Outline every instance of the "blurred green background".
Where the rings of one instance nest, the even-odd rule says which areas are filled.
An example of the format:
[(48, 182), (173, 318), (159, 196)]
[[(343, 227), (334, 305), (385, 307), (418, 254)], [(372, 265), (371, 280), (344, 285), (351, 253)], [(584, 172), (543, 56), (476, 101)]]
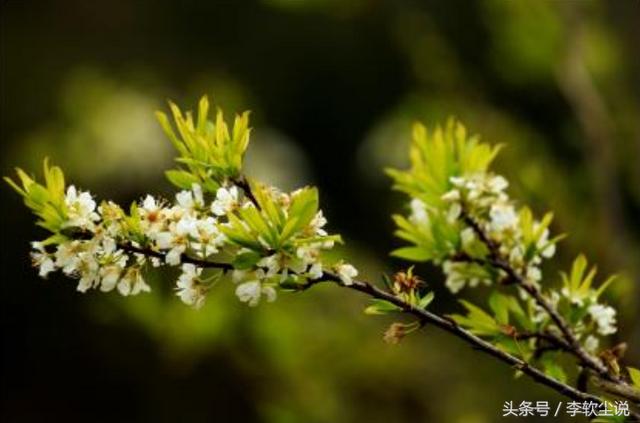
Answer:
[[(636, 1), (485, 0), (479, 1), (357, 0), (167, 1), (81, 0), (33, 1), (4, 0), (1, 7), (1, 174), (10, 174), (15, 164), (38, 172), (44, 155), (63, 167), (72, 181), (102, 197), (128, 203), (146, 193), (170, 195), (162, 175), (173, 159), (170, 145), (162, 136), (152, 114), (170, 98), (187, 107), (205, 92), (228, 112), (251, 109), (255, 129), (248, 159), (249, 173), (289, 189), (308, 183), (318, 184), (330, 229), (345, 234), (347, 253), (368, 279), (400, 267), (387, 256), (395, 245), (389, 214), (402, 208), (402, 197), (391, 193), (383, 166), (405, 164), (411, 122), (418, 118), (431, 125), (455, 114), (487, 141), (507, 144), (496, 167), (511, 180), (511, 193), (540, 213), (552, 208), (556, 213), (555, 231), (570, 233), (555, 261), (544, 268), (547, 283), (558, 283), (557, 272), (583, 251), (606, 273), (619, 271), (623, 275), (608, 299), (620, 307), (618, 339), (629, 341), (628, 361), (640, 365), (640, 165), (640, 3)], [(282, 295), (277, 303), (250, 309), (235, 300), (231, 286), (219, 286), (200, 312), (185, 307), (171, 294), (172, 277), (153, 281), (154, 293), (129, 299), (99, 293), (77, 294), (74, 283), (58, 275), (42, 282), (28, 263), (28, 241), (42, 237), (18, 199), (6, 186), (1, 189), (2, 254), (1, 303), (2, 326), (1, 415), (5, 422), (108, 421), (418, 422), (490, 422), (500, 420), (503, 401), (565, 400), (526, 379), (514, 379), (512, 370), (430, 327), (393, 347), (381, 341), (388, 319), (363, 316), (364, 298), (326, 286), (300, 294)], [(437, 292), (436, 310), (449, 313), (459, 308), (442, 286), (442, 274), (426, 265), (417, 268)], [(464, 294), (479, 299), (486, 293), (481, 289)]]

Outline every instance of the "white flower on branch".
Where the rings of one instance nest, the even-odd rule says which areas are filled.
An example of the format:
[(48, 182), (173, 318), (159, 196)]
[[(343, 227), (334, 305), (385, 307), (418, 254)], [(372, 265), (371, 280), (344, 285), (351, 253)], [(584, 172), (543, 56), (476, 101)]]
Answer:
[(461, 240), (463, 248), (469, 247), (474, 241), (476, 237), (475, 231), (471, 228), (465, 228), (461, 233)]
[(224, 245), (226, 238), (224, 234), (219, 229), (217, 225), (218, 223), (216, 219), (212, 217), (205, 217), (207, 218), (197, 220), (195, 224), (195, 236), (196, 242), (191, 243), (191, 246), (198, 256), (205, 258), (213, 254), (218, 253), (220, 248)]
[(327, 223), (327, 219), (324, 216), (322, 210), (319, 210), (312, 220), (309, 225), (311, 230), (313, 234), (320, 236), (326, 236), (327, 234), (326, 230), (322, 229)]
[(514, 229), (518, 223), (518, 217), (512, 205), (508, 204), (495, 204), (491, 207), (490, 214), (491, 219), (490, 224), (490, 230), (494, 232), (502, 232), (508, 229)]
[(166, 226), (167, 212), (162, 206), (162, 204), (150, 195), (147, 195), (143, 201), (142, 206), (139, 210), (141, 219), (141, 226), (143, 231), (152, 239)]
[(450, 223), (454, 223), (460, 216), (462, 212), (462, 209), (461, 204), (456, 202), (457, 203), (452, 203), (450, 207), (449, 208), (447, 215), (447, 221)]
[(34, 267), (39, 267), (39, 277), (46, 278), (48, 274), (56, 270), (56, 265), (50, 254), (46, 252), (46, 251), (40, 242), (33, 242), (32, 247), (34, 251), (31, 252), (32, 263)]
[(279, 254), (274, 254), (263, 258), (258, 261), (257, 264), (259, 267), (267, 269), (266, 277), (270, 277), (273, 276), (279, 272), (281, 268), (281, 260)]
[(77, 290), (83, 293), (87, 291), (88, 289), (93, 288), (99, 284), (100, 280), (100, 276), (99, 272), (100, 268), (94, 257), (87, 253), (82, 253), (79, 263), (76, 270), (81, 277), (77, 286)]
[(192, 264), (187, 263), (182, 265), (182, 273), (179, 278), (176, 285), (176, 295), (186, 304), (192, 306), (197, 309), (201, 308), (204, 304), (206, 296), (207, 288), (200, 280), (200, 276), (202, 272), (202, 268), (197, 267)]
[(351, 264), (344, 263), (337, 266), (336, 270), (343, 284), (348, 286), (353, 284), (353, 278), (357, 277), (358, 273), (357, 269)]
[(136, 295), (142, 292), (149, 292), (151, 291), (150, 287), (146, 283), (142, 275), (141, 269), (137, 266), (133, 266), (128, 268), (124, 275), (117, 285), (118, 292), (123, 296)]
[(66, 226), (72, 227), (76, 227), (84, 229), (89, 229), (93, 228), (93, 223), (101, 218), (99, 216), (95, 211), (96, 207), (96, 203), (89, 192), (78, 191), (73, 184), (67, 188), (65, 199), (65, 203), (67, 210), (68, 221), (66, 222)]
[(199, 208), (204, 207), (204, 202), (202, 190), (199, 184), (192, 184), (192, 190), (183, 190), (176, 194), (176, 199), (178, 206), (184, 209), (189, 212), (191, 212)]
[(74, 241), (66, 242), (59, 245), (54, 255), (56, 260), (55, 263), (58, 268), (61, 268), (66, 275), (71, 275), (75, 273), (80, 262), (79, 253), (84, 252), (84, 245), (81, 241), (75, 240)]
[(237, 186), (231, 186), (230, 188), (222, 187), (219, 188), (216, 193), (216, 199), (212, 202), (211, 206), (211, 210), (214, 214), (219, 216), (223, 216), (238, 207), (238, 197), (239, 195)]
[(315, 280), (320, 279), (323, 275), (323, 267), (321, 263), (314, 263), (310, 268), (307, 274), (310, 279)]
[(459, 190), (457, 189), (453, 189), (444, 194), (441, 198), (443, 201), (448, 202), (456, 202), (460, 200), (461, 199), (461, 195)]
[[(124, 268), (124, 264), (112, 264), (114, 265), (103, 266), (100, 270), (101, 283), (100, 286), (101, 291), (108, 292), (114, 289), (117, 283)], [(126, 263), (126, 257), (125, 260)]]
[(454, 294), (455, 294), (462, 290), (468, 283), (470, 287), (475, 287), (481, 284), (490, 285), (491, 281), (486, 273), (481, 266), (473, 263), (449, 261), (448, 260), (442, 263), (442, 268), (446, 276), (445, 286)]
[(427, 212), (425, 203), (419, 199), (413, 198), (410, 203), (411, 214), (409, 220), (413, 223), (417, 225), (427, 225), (429, 222), (429, 217)]
[(263, 286), (259, 280), (250, 280), (252, 281), (244, 282), (237, 287), (235, 292), (240, 301), (248, 303), (249, 306), (253, 307), (258, 305), (262, 296), (264, 296), (269, 303), (275, 301), (277, 295), (275, 289), (271, 286)]
[(604, 335), (609, 335), (614, 333), (617, 331), (616, 324), (616, 310), (612, 307), (599, 304), (594, 304), (588, 307), (588, 311), (590, 315), (595, 322), (597, 326), (597, 330), (599, 334)]

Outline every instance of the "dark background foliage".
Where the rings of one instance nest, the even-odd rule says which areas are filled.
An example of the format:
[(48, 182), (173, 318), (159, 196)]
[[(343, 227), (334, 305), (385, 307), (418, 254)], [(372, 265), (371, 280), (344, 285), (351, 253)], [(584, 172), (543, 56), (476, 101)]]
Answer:
[[(401, 197), (390, 193), (383, 166), (404, 164), (412, 120), (421, 119), (430, 126), (454, 114), (489, 141), (508, 144), (497, 166), (512, 182), (512, 193), (540, 213), (552, 208), (557, 215), (554, 231), (570, 233), (554, 263), (545, 267), (545, 283), (558, 283), (557, 273), (579, 252), (586, 252), (603, 273), (622, 273), (608, 300), (619, 307), (622, 331), (615, 338), (629, 341), (628, 361), (640, 363), (638, 308), (640, 217), (640, 4), (636, 1), (389, 1), (379, 0), (149, 1), (8, 1), (1, 2), (0, 37), (2, 174), (11, 174), (14, 164), (36, 171), (45, 155), (65, 168), (70, 179), (100, 196), (127, 203), (147, 192), (170, 195), (162, 174), (173, 154), (154, 123), (152, 112), (170, 98), (187, 107), (205, 92), (228, 112), (251, 109), (255, 130), (249, 160), (250, 173), (290, 189), (304, 183), (318, 184), (331, 229), (343, 233), (349, 245), (346, 252), (370, 279), (399, 267), (386, 253), (399, 243), (391, 237), (390, 213), (402, 209)], [(199, 313), (182, 306), (171, 294), (171, 278), (156, 276), (153, 294), (130, 299), (96, 293), (77, 294), (72, 283), (59, 275), (42, 282), (28, 264), (28, 242), (42, 236), (14, 194), (6, 187), (0, 189), (2, 209), (2, 325), (1, 415), (3, 421), (333, 421), (446, 421), (485, 422), (498, 420), (504, 400), (563, 400), (526, 379), (513, 379), (512, 371), (429, 327), (394, 348), (380, 341), (387, 320), (362, 316), (363, 298), (324, 287), (303, 294), (284, 296), (275, 304), (248, 309), (234, 300), (231, 287), (221, 287)], [(438, 294), (435, 308), (445, 313), (458, 309), (453, 298), (442, 288), (442, 274), (426, 265), (418, 268)], [(484, 291), (466, 293), (480, 302)]]

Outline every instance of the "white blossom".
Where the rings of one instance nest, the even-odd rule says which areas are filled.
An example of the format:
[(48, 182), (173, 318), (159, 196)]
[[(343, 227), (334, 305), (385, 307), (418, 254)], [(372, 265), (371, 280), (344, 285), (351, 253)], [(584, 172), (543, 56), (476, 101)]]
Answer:
[(194, 183), (192, 186), (192, 190), (183, 190), (176, 194), (177, 205), (188, 212), (191, 212), (198, 208), (202, 208), (204, 205), (204, 201), (202, 191), (200, 185)]
[(447, 215), (447, 220), (449, 223), (453, 223), (458, 219), (462, 212), (462, 208), (460, 204), (461, 203), (452, 203), (449, 208)]
[(252, 280), (241, 284), (237, 287), (235, 292), (240, 301), (248, 303), (249, 306), (253, 307), (259, 304), (260, 298), (264, 295), (268, 302), (273, 302), (276, 298), (276, 290), (271, 286), (263, 286), (259, 280)]
[(89, 192), (78, 191), (72, 184), (67, 189), (65, 199), (65, 203), (67, 210), (68, 221), (66, 222), (66, 226), (84, 228), (93, 228), (93, 222), (100, 220), (99, 216), (95, 211), (96, 207), (96, 203)]
[(453, 189), (442, 195), (441, 199), (446, 202), (450, 202), (459, 201), (461, 197), (460, 192), (458, 189)]
[(601, 335), (609, 335), (614, 333), (617, 331), (616, 324), (616, 310), (612, 307), (599, 304), (594, 304), (588, 307), (588, 311), (597, 326), (597, 332)]
[(312, 220), (309, 225), (312, 231), (315, 235), (322, 236), (326, 236), (327, 232), (323, 228), (327, 224), (327, 220), (324, 216), (322, 210), (319, 210)]
[(412, 223), (420, 225), (425, 225), (429, 223), (429, 217), (427, 212), (426, 205), (421, 199), (413, 198), (410, 203), (411, 213), (409, 219)]
[(144, 232), (152, 239), (161, 231), (166, 223), (167, 211), (162, 207), (160, 202), (156, 200), (153, 196), (147, 195), (143, 201), (139, 211), (141, 219), (141, 225)]
[(497, 194), (502, 192), (503, 191), (507, 188), (509, 184), (507, 180), (503, 177), (499, 175), (496, 175), (489, 179), (488, 184), (489, 190), (493, 193)]
[(339, 264), (336, 269), (339, 277), (344, 284), (345, 285), (353, 285), (353, 279), (359, 274), (356, 268), (350, 264)]
[(136, 295), (141, 292), (150, 292), (150, 288), (145, 282), (140, 269), (137, 267), (130, 267), (122, 278), (117, 285), (118, 292), (123, 296)]
[(584, 347), (586, 351), (592, 354), (596, 353), (599, 347), (599, 339), (592, 335), (590, 335), (585, 339), (584, 343)]
[(109, 265), (101, 268), (99, 273), (101, 278), (101, 282), (100, 287), (101, 291), (108, 292), (114, 289), (119, 279), (123, 269), (120, 265)]
[(512, 205), (506, 204), (495, 204), (491, 207), (490, 214), (490, 219), (491, 217), (490, 226), (491, 230), (497, 232), (501, 232), (507, 229), (512, 229), (517, 225), (518, 221), (518, 217)]
[(278, 254), (273, 254), (273, 255), (265, 257), (258, 261), (257, 264), (259, 266), (267, 269), (266, 276), (270, 277), (278, 273), (281, 269), (280, 258)]
[(185, 304), (195, 307), (197, 309), (202, 307), (205, 301), (206, 295), (206, 287), (200, 283), (199, 278), (202, 272), (202, 268), (197, 267), (191, 263), (182, 264), (182, 273), (179, 278), (176, 285), (177, 295)]
[(542, 278), (542, 274), (539, 268), (535, 266), (528, 266), (526, 272), (526, 277), (529, 281), (534, 282), (539, 282)]
[(446, 276), (445, 286), (454, 294), (458, 293), (466, 284), (467, 277), (459, 271), (463, 268), (463, 263), (458, 263), (450, 261), (445, 261), (443, 264), (443, 270)]
[(181, 257), (186, 249), (186, 245), (178, 245), (174, 247), (166, 254), (165, 259), (166, 263), (172, 266), (178, 266), (181, 262)]
[(50, 254), (46, 252), (46, 251), (40, 242), (33, 242), (31, 247), (35, 250), (31, 254), (32, 262), (34, 266), (39, 268), (39, 276), (45, 278), (46, 278), (49, 273), (56, 270), (56, 265)]
[(308, 272), (308, 277), (313, 280), (320, 279), (323, 275), (323, 268), (321, 263), (314, 263), (310, 268)]
[(61, 268), (64, 273), (68, 275), (75, 273), (80, 262), (79, 254), (82, 250), (80, 241), (74, 240), (76, 241), (66, 242), (59, 245), (54, 255), (56, 260), (55, 263), (57, 267)]
[(231, 188), (221, 187), (216, 191), (216, 199), (212, 202), (211, 207), (211, 211), (216, 215), (220, 216), (224, 216), (238, 206), (238, 188), (235, 186), (229, 187)]

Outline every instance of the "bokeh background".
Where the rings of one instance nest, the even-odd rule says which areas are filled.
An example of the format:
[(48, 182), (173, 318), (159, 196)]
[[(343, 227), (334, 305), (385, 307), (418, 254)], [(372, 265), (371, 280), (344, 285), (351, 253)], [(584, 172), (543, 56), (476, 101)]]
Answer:
[[(161, 172), (172, 163), (172, 149), (159, 130), (152, 114), (170, 98), (187, 107), (205, 92), (229, 112), (251, 109), (255, 129), (248, 159), (249, 173), (290, 189), (310, 182), (318, 185), (331, 230), (343, 233), (353, 262), (371, 279), (401, 266), (387, 255), (398, 243), (392, 236), (391, 212), (402, 210), (402, 197), (391, 192), (382, 167), (405, 164), (411, 122), (418, 118), (431, 126), (454, 114), (487, 141), (507, 144), (496, 167), (512, 181), (511, 193), (541, 213), (551, 208), (557, 213), (553, 231), (570, 233), (555, 260), (544, 268), (550, 285), (578, 252), (585, 252), (604, 274), (618, 271), (622, 276), (607, 300), (620, 307), (618, 340), (629, 341), (628, 361), (640, 364), (640, 34), (640, 1), (484, 0), (480, 1), (302, 0), (225, 1), (83, 0), (31, 1), (1, 1), (0, 48), (2, 175), (10, 174), (15, 164), (37, 172), (45, 155), (63, 167), (71, 180), (101, 197), (128, 203), (146, 193), (170, 195)], [(57, 276), (41, 281), (28, 263), (28, 242), (42, 236), (14, 192), (0, 187), (2, 233), (0, 414), (5, 422), (108, 421), (202, 422), (219, 421), (299, 422), (490, 422), (500, 420), (503, 401), (564, 400), (526, 379), (513, 379), (513, 371), (430, 327), (394, 347), (380, 340), (389, 319), (363, 316), (364, 298), (329, 286), (281, 297), (277, 303), (250, 309), (235, 300), (231, 286), (219, 286), (200, 312), (185, 307), (171, 294), (171, 278), (153, 280), (154, 293), (126, 299), (114, 294), (77, 294), (73, 282)], [(417, 266), (438, 294), (434, 308), (442, 313), (459, 310), (454, 299), (442, 287), (442, 274), (428, 266)], [(486, 293), (480, 290), (465, 294), (474, 299)]]

